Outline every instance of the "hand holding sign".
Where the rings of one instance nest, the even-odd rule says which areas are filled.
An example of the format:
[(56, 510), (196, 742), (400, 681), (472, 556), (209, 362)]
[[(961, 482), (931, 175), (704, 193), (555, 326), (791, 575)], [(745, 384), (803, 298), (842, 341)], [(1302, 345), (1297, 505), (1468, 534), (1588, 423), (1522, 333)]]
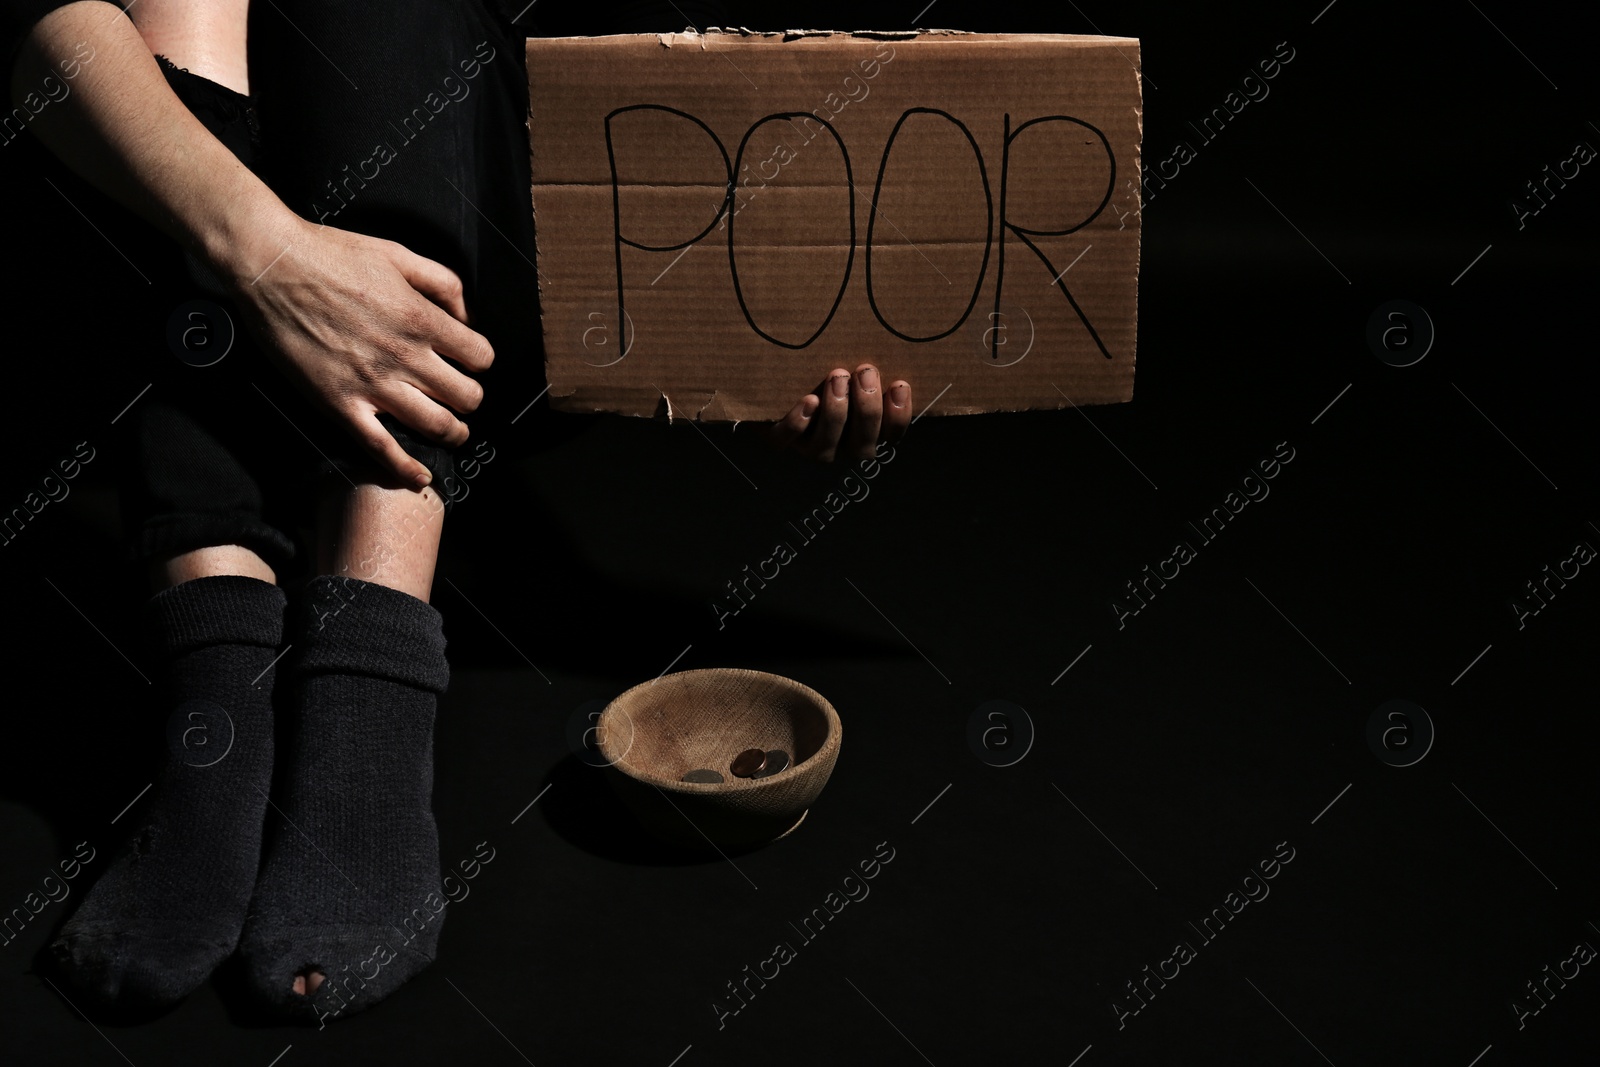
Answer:
[(837, 368), (813, 392), (806, 395), (784, 419), (772, 425), (771, 438), (775, 444), (823, 462), (850, 461), (874, 458), (878, 441), (892, 442), (901, 438), (911, 421), (911, 390), (909, 384), (899, 379), (883, 390), (876, 366), (863, 362), (853, 374)]

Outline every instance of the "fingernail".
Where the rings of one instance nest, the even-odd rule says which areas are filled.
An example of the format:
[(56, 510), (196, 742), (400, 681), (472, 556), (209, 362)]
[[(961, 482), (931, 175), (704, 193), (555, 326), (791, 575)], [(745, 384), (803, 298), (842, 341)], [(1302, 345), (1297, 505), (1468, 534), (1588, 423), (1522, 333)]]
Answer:
[(909, 387), (904, 383), (898, 383), (890, 388), (889, 393), (892, 404), (896, 407), (905, 407), (909, 398)]
[(832, 378), (832, 395), (836, 398), (844, 398), (848, 396), (849, 382), (849, 375), (840, 375)]
[(432, 478), (431, 473), (426, 472), (416, 476), (415, 483), (419, 489), (427, 488), (431, 483)]
[(875, 368), (869, 366), (860, 372), (858, 379), (861, 386), (865, 391), (874, 392), (879, 388), (879, 378), (878, 373)]

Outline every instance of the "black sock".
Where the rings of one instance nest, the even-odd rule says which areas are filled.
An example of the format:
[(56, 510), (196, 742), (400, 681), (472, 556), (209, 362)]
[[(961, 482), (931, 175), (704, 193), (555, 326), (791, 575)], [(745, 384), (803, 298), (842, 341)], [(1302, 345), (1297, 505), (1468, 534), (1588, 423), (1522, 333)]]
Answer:
[(285, 593), (275, 585), (242, 575), (195, 579), (157, 594), (145, 605), (144, 626), (165, 668), (160, 690), (170, 753), (141, 812), (120, 828), (135, 830), (132, 851), (119, 857), (90, 890), (51, 948), (63, 976), (76, 992), (100, 1006), (162, 1006), (174, 1003), (198, 987), (236, 947), (256, 880), (273, 758), (272, 686), (285, 615)]
[[(284, 762), (283, 791), (268, 819), (273, 826), (265, 862), (240, 947), (252, 985), (268, 1005), (308, 1021), (323, 1020), (371, 1006), (432, 962), (443, 917), (437, 830), (431, 810), (433, 729), (436, 700), (449, 683), (441, 616), (431, 605), (392, 588), (353, 579), (323, 576), (308, 583), (307, 602), (293, 610), (282, 703), (294, 736)], [(293, 979), (311, 970), (322, 972), (326, 981), (312, 996), (294, 994)]]

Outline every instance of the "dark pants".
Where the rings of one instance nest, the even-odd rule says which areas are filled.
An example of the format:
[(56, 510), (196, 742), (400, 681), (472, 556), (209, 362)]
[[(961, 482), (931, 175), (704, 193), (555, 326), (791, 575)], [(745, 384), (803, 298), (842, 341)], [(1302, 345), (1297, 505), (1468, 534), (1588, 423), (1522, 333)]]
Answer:
[[(481, 376), (486, 401), (467, 418), (474, 437), (453, 456), (384, 416), (400, 445), (434, 471), (434, 487), (449, 501), (459, 483), (455, 465), (489, 449), (512, 456), (572, 435), (588, 420), (549, 412), (544, 390), (530, 198), (524, 34), (489, 0), (443, 4), (433, 0), (282, 0), (276, 5), (251, 5), (250, 98), (163, 63), (170, 84), (187, 106), (297, 213), (315, 222), (393, 240), (458, 272), (474, 327), (494, 345), (495, 364)], [(225, 324), (200, 315), (182, 343), (188, 363), (175, 352), (150, 353), (153, 388), (127, 415), (132, 461), (124, 464), (123, 501), (133, 558), (148, 562), (204, 546), (240, 543), (282, 571), (291, 567), (324, 480), (388, 481), (352, 436), (298, 393), (246, 333), (244, 319), (198, 263), (173, 251), (171, 273), (157, 287), (177, 307), (186, 296), (219, 305), (237, 330), (232, 349), (218, 362), (202, 366), (224, 340)]]

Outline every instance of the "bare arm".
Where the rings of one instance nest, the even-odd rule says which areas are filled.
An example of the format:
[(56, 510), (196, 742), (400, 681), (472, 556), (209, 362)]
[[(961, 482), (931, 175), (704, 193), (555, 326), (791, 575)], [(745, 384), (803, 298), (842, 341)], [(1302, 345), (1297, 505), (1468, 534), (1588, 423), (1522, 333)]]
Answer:
[(346, 427), (384, 464), (413, 484), (426, 485), (427, 469), (401, 449), (375, 418), (384, 411), (446, 445), (460, 445), (468, 429), (448, 408), (470, 413), (482, 400), (482, 387), (439, 357), (449, 358), (472, 370), (487, 369), (494, 355), (486, 339), (467, 327), (460, 279), (448, 269), (392, 243), (311, 223), (295, 214), (197, 120), (171, 90), (144, 37), (114, 5), (98, 0), (80, 0), (54, 11), (34, 25), (12, 71), (11, 98), (19, 102), (45, 82), (70, 74), (71, 94), (41, 112), (30, 128), (69, 167), (190, 250), (230, 286), (263, 342), (288, 375)]
[(11, 98), (18, 102), (52, 76), (58, 81), (72, 70), (71, 93), (58, 105), (44, 110), (33, 124), (35, 134), (72, 169), (212, 264), (235, 265), (261, 254), (261, 247), (290, 226), (289, 210), (193, 116), (170, 89), (151, 52), (133, 24), (114, 5), (97, 0), (81, 0), (54, 11), (39, 22), (24, 43), (11, 78)]

